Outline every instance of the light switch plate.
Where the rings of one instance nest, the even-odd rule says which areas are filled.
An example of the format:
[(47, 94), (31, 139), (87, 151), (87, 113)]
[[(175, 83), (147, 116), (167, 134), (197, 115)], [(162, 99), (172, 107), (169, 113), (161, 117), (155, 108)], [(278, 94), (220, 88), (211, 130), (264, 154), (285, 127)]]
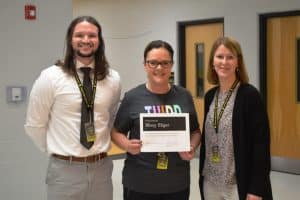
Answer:
[(26, 99), (27, 94), (26, 87), (22, 86), (7, 86), (6, 88), (6, 92), (7, 102), (10, 103), (19, 103), (25, 101)]

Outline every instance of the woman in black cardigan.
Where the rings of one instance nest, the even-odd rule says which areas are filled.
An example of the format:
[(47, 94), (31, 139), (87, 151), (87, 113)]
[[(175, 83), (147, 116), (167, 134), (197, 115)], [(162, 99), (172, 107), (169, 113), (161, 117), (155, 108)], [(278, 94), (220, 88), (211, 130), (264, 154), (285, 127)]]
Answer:
[(248, 78), (241, 49), (239, 43), (232, 38), (222, 37), (217, 39), (213, 45), (209, 58), (208, 81), (216, 86), (207, 92), (205, 96), (205, 118), (202, 137), (202, 144), (200, 150), (200, 189), (202, 200), (226, 199), (235, 200), (272, 200), (272, 193), (270, 179), (270, 138), (268, 117), (261, 97), (257, 89), (248, 83)]

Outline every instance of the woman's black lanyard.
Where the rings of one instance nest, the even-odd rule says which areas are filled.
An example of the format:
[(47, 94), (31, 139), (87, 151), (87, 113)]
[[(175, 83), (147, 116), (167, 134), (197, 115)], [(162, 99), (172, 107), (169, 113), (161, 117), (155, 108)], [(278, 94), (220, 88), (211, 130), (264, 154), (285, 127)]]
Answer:
[(76, 71), (75, 69), (75, 77), (77, 84), (84, 99), (84, 103), (85, 102), (88, 109), (92, 109), (92, 108), (94, 104), (95, 95), (96, 91), (97, 83), (96, 75), (94, 73), (93, 83), (92, 98), (89, 102), (83, 87), (83, 85), (80, 80)]
[(235, 80), (235, 81), (231, 87), (228, 94), (227, 95), (223, 104), (221, 110), (219, 114), (219, 116), (217, 116), (218, 110), (218, 101), (219, 89), (218, 89), (215, 100), (214, 117), (213, 123), (216, 133), (218, 133), (219, 123), (224, 111), (231, 96), (233, 92), (233, 91), (237, 85), (239, 81), (237, 80)]

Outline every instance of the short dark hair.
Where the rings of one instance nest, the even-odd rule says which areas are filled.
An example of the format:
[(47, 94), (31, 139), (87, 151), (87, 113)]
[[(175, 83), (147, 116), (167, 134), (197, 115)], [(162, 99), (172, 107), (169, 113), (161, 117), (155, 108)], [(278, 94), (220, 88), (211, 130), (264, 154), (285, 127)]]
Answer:
[(57, 61), (56, 65), (57, 65), (61, 66), (64, 71), (69, 74), (73, 75), (76, 67), (75, 68), (74, 57), (74, 51), (72, 45), (72, 38), (76, 24), (86, 21), (94, 25), (98, 28), (98, 32), (99, 46), (95, 53), (95, 73), (98, 80), (101, 80), (105, 78), (108, 73), (109, 64), (108, 63), (105, 54), (105, 46), (104, 41), (102, 35), (102, 30), (100, 25), (96, 19), (94, 17), (90, 16), (80, 16), (76, 18), (70, 23), (70, 24), (67, 30), (65, 41), (65, 55), (64, 60), (62, 63), (61, 61)]
[(148, 44), (145, 49), (144, 52), (144, 61), (146, 61), (147, 55), (149, 52), (150, 51), (155, 48), (165, 48), (169, 53), (172, 60), (173, 61), (174, 50), (173, 49), (171, 45), (165, 41), (159, 40), (155, 40), (148, 43)]

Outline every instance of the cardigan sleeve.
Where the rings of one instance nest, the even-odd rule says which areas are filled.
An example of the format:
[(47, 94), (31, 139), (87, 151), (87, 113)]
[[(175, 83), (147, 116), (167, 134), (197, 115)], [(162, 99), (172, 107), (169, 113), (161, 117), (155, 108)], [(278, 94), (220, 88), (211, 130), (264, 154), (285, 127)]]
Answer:
[(265, 188), (268, 186), (270, 169), (270, 135), (269, 122), (266, 110), (264, 104), (260, 95), (258, 91), (252, 86), (247, 96), (247, 100), (248, 104), (247, 109), (248, 132), (250, 136), (249, 138), (250, 142), (250, 157), (252, 166), (250, 173), (250, 180), (248, 188), (248, 193), (254, 194), (260, 196), (264, 196), (268, 192), (268, 188)]

